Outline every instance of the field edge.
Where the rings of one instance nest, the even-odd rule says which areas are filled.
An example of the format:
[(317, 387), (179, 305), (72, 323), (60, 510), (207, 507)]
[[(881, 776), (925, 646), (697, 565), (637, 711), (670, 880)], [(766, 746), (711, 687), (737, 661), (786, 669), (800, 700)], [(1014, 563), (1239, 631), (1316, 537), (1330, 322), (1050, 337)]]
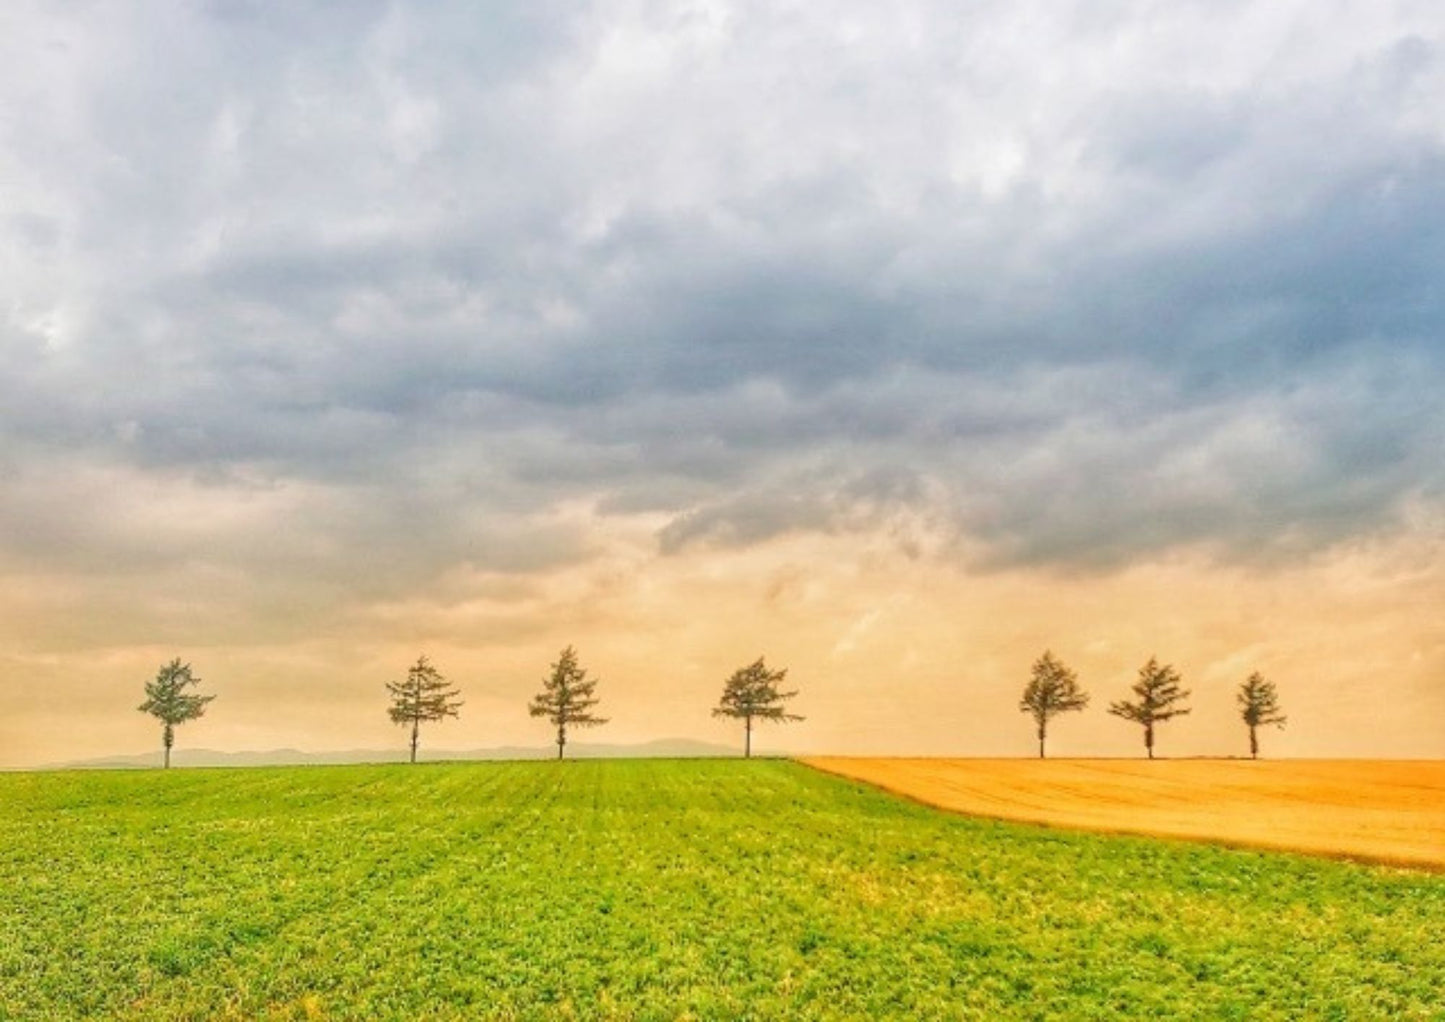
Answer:
[[(868, 770), (848, 770), (845, 764), (914, 763), (920, 762), (953, 763), (1021, 764), (1031, 768), (1040, 763), (1068, 765), (1106, 763), (1133, 764), (1223, 763), (1228, 764), (1258, 763), (1240, 759), (1178, 759), (1145, 761), (1126, 759), (1109, 760), (1060, 758), (1041, 761), (1029, 758), (960, 759), (951, 757), (808, 756), (794, 757), (794, 762), (812, 770), (868, 787), (924, 807), (954, 815), (1056, 831), (1146, 839), (1176, 843), (1209, 845), (1227, 849), (1304, 857), (1407, 872), (1445, 875), (1445, 832), (1434, 854), (1396, 853), (1355, 847), (1312, 845), (1242, 836), (1225, 832), (1184, 832), (1153, 829), (1146, 825), (1080, 823), (1063, 817), (1050, 819), (1019, 812), (991, 809), (929, 794), (916, 785), (880, 778)], [(1269, 763), (1313, 764), (1429, 764), (1445, 769), (1445, 762), (1434, 760), (1312, 760), (1273, 761)]]

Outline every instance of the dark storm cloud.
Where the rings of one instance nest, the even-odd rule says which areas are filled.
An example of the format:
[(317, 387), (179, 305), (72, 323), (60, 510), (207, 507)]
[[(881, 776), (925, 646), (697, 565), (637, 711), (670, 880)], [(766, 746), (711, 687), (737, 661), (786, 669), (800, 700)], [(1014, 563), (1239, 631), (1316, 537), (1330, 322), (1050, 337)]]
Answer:
[[(191, 8), (18, 9), (7, 15), (1, 77), (0, 330), (1, 514), (11, 554), (85, 566), (123, 563), (131, 550), (404, 589), (456, 562), (518, 573), (587, 556), (588, 542), (554, 513), (568, 503), (665, 516), (660, 548), (750, 544), (785, 532), (875, 528), (897, 515), (926, 514), (987, 564), (1113, 565), (1190, 544), (1233, 558), (1299, 556), (1390, 525), (1415, 501), (1440, 501), (1445, 249), (1442, 17), (1402, 5), (1345, 5), (1337, 19), (1265, 4), (1098, 13), (1093, 6), (822, 5), (529, 5), (481, 14), (470, 5), (312, 4), (289, 8), (220, 2)], [(100, 490), (139, 479), (183, 487), (199, 502), (285, 492), (261, 511), (176, 535), (138, 511), (121, 529), (94, 508)]]

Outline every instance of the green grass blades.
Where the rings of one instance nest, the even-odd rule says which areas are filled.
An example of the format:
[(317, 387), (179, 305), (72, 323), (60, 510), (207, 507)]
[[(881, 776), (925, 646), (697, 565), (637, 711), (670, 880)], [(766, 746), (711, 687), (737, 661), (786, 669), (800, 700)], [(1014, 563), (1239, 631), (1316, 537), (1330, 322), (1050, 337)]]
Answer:
[(1445, 876), (1176, 843), (1060, 832), (953, 817), (784, 761), (598, 761), (0, 775), (0, 1018), (552, 1019), (992, 1018), (1445, 1019)]

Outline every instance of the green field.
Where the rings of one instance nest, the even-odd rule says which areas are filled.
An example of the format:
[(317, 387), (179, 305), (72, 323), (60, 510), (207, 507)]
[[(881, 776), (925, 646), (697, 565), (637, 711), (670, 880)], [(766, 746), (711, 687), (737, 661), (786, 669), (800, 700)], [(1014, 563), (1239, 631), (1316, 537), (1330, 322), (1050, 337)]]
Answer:
[(0, 775), (0, 1017), (9, 1018), (973, 1018), (1445, 1018), (1445, 877), (1188, 844), (1068, 833), (950, 816), (782, 761), (597, 761)]

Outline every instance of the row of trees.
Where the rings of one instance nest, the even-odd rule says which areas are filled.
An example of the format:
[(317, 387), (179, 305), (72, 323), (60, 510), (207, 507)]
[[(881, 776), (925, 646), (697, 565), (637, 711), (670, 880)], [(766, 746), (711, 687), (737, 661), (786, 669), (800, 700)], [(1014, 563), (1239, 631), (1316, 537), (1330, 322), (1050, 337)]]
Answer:
[[(609, 721), (593, 712), (600, 701), (595, 691), (599, 681), (580, 665), (575, 648), (570, 645), (563, 650), (544, 681), (542, 690), (529, 701), (529, 715), (547, 720), (554, 729), (558, 760), (563, 758), (571, 729), (599, 726)], [(786, 669), (770, 670), (761, 657), (753, 663), (734, 672), (724, 683), (723, 693), (712, 715), (743, 720), (745, 736), (744, 755), (750, 757), (754, 721), (784, 722), (801, 721), (802, 717), (787, 711), (785, 704), (798, 693), (780, 688), (787, 675)], [(411, 727), (410, 760), (415, 763), (421, 724), (456, 717), (461, 706), (460, 693), (422, 655), (403, 681), (386, 683), (392, 700), (388, 713), (394, 722)]]
[[(1183, 688), (1180, 676), (1174, 668), (1152, 657), (1141, 669), (1132, 689), (1135, 699), (1111, 702), (1107, 713), (1142, 725), (1145, 745), (1149, 759), (1154, 758), (1155, 726), (1174, 718), (1187, 715), (1192, 711), (1185, 703), (1192, 692)], [(1077, 675), (1047, 650), (1033, 665), (1031, 677), (1020, 701), (1019, 711), (1032, 714), (1036, 724), (1040, 758), (1044, 758), (1048, 724), (1052, 718), (1062, 713), (1080, 711), (1088, 707), (1089, 695), (1079, 685)], [(1236, 694), (1242, 720), (1248, 729), (1251, 758), (1258, 758), (1258, 729), (1263, 726), (1283, 727), (1287, 719), (1281, 710), (1275, 685), (1254, 671), (1241, 685)]]
[[(545, 718), (554, 729), (558, 760), (564, 757), (570, 731), (608, 723), (596, 713), (598, 680), (580, 665), (575, 648), (565, 647), (528, 707), (531, 717)], [(713, 716), (742, 720), (744, 727), (744, 755), (750, 757), (754, 722), (786, 723), (803, 720), (785, 706), (798, 690), (783, 691), (787, 669), (769, 670), (762, 658), (730, 674)], [(390, 696), (389, 717), (395, 723), (409, 728), (410, 762), (416, 761), (421, 725), (456, 717), (464, 704), (457, 689), (422, 654), (401, 681), (385, 683)], [(1141, 725), (1148, 758), (1154, 758), (1155, 726), (1191, 713), (1178, 671), (1151, 656), (1132, 688), (1135, 699), (1111, 702), (1107, 713)], [(1039, 758), (1045, 757), (1049, 722), (1062, 713), (1082, 711), (1089, 705), (1089, 694), (1080, 687), (1076, 673), (1047, 651), (1035, 662), (1018, 708), (1036, 721)], [(138, 709), (156, 717), (163, 725), (164, 765), (169, 767), (175, 727), (202, 716), (214, 696), (193, 692), (201, 680), (177, 658), (161, 667), (155, 679), (145, 685), (147, 699)], [(1254, 671), (1235, 693), (1242, 720), (1248, 728), (1251, 758), (1259, 756), (1258, 728), (1284, 725), (1287, 719), (1281, 710), (1275, 685)]]
[[(570, 730), (603, 725), (608, 719), (596, 715), (598, 681), (581, 666), (575, 649), (570, 645), (563, 650), (528, 707), (531, 717), (545, 718), (554, 728), (558, 760), (563, 758)], [(460, 691), (422, 654), (403, 680), (384, 683), (391, 699), (387, 714), (394, 723), (409, 728), (410, 762), (416, 762), (421, 725), (457, 717), (463, 704)], [(804, 719), (787, 711), (785, 705), (798, 691), (782, 691), (787, 669), (770, 670), (762, 658), (734, 672), (724, 683), (723, 693), (712, 715), (743, 720), (745, 736), (745, 757), (750, 757), (754, 721), (790, 722)], [(193, 691), (200, 683), (189, 665), (176, 659), (161, 667), (155, 679), (145, 684), (147, 699), (138, 709), (156, 717), (163, 725), (164, 765), (169, 768), (175, 727), (202, 716), (214, 695), (200, 695)]]

